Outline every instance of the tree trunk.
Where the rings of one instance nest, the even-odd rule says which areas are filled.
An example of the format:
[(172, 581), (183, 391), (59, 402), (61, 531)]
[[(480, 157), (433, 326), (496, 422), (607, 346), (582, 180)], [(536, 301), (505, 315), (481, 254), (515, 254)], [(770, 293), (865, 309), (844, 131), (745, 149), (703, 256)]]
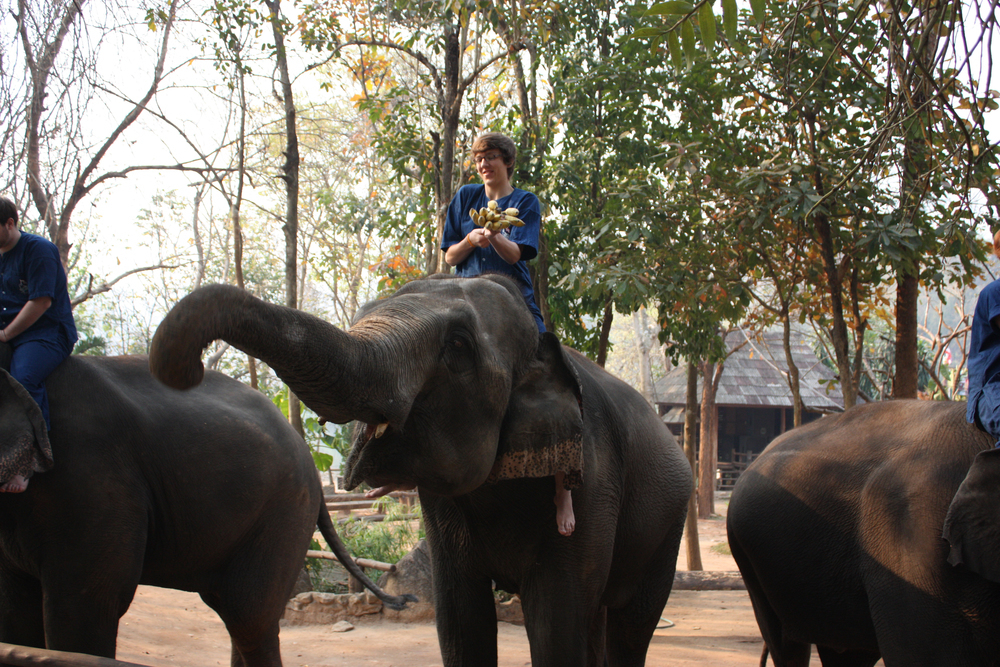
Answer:
[(916, 275), (899, 271), (897, 275), (896, 306), (896, 328), (895, 371), (892, 394), (893, 398), (918, 398), (918, 351), (917, 346), (919, 282)]
[[(233, 231), (233, 248), (235, 272), (237, 286), (246, 290), (243, 269), (243, 237), (241, 221), (241, 210), (246, 172), (246, 109), (245, 71), (238, 51), (234, 54), (237, 60), (235, 69), (240, 103), (240, 117), (238, 139), (237, 162), (237, 188), (231, 204), (231, 219)], [(250, 384), (253, 389), (259, 389), (256, 365), (256, 360), (252, 355), (247, 355), (247, 361)]]
[[(915, 232), (915, 238), (920, 238), (923, 204), (929, 190), (932, 167), (929, 153), (934, 145), (934, 110), (929, 104), (936, 94), (932, 75), (941, 40), (946, 40), (942, 17), (952, 9), (935, 3), (920, 3), (918, 15), (903, 16), (897, 10), (889, 14), (890, 66), (902, 98), (909, 107), (901, 127), (903, 147), (900, 169), (900, 208), (902, 213), (901, 228)], [(919, 249), (905, 249), (904, 260), (897, 264), (895, 375), (893, 379), (892, 398), (916, 398), (918, 390), (918, 362), (917, 333), (920, 259), (921, 253)]]
[(605, 307), (598, 347), (596, 363), (602, 368), (604, 368), (607, 357), (610, 333), (611, 328), (613, 321), (613, 299), (609, 296)]
[(688, 361), (687, 366), (687, 381), (685, 414), (683, 438), (684, 442), (684, 450), (693, 472), (694, 482), (692, 493), (688, 501), (688, 509), (685, 526), (686, 544), (686, 550), (688, 570), (703, 570), (700, 552), (700, 547), (697, 524), (698, 517), (697, 502), (699, 477), (697, 470), (695, 451), (695, 445), (697, 398), (697, 379), (698, 375), (697, 366), (694, 362)]
[(793, 427), (799, 427), (802, 423), (803, 403), (801, 395), (800, 377), (798, 369), (793, 357), (790, 339), (790, 321), (788, 311), (786, 307), (781, 314), (783, 329), (783, 345), (788, 371), (788, 381), (793, 400)]
[(440, 175), (438, 184), (437, 205), (436, 243), (433, 252), (436, 259), (434, 263), (435, 272), (448, 272), (449, 268), (440, 249), (440, 244), (447, 215), (447, 210), (452, 198), (454, 190), (453, 186), (455, 154), (455, 145), (460, 118), (463, 92), (459, 85), (461, 62), (461, 47), (459, 31), (450, 26), (445, 31), (444, 37), (445, 59), (445, 89), (441, 112), (442, 130), (440, 141)]
[(701, 362), (702, 389), (699, 460), (698, 487), (698, 518), (707, 519), (714, 513), (714, 495), (715, 479), (718, 463), (717, 429), (713, 428), (717, 423), (717, 407), (715, 401), (715, 385), (713, 381), (716, 374), (716, 364), (709, 362)]
[[(282, 177), (286, 184), (286, 214), (283, 228), (285, 240), (285, 265), (286, 305), (294, 309), (298, 309), (297, 292), (297, 246), (298, 226), (299, 156), (296, 126), (296, 112), (284, 43), (284, 35), (280, 12), (280, 0), (264, 1), (271, 13), (270, 19), (275, 42), (276, 62), (281, 82), (281, 87), (285, 116), (285, 162), (282, 168)], [(300, 435), (305, 435), (301, 418), (301, 404), (289, 387), (289, 421)]]
[(649, 346), (646, 340), (646, 314), (644, 306), (640, 308), (632, 317), (633, 329), (639, 361), (640, 387), (643, 397), (653, 405), (653, 388)]

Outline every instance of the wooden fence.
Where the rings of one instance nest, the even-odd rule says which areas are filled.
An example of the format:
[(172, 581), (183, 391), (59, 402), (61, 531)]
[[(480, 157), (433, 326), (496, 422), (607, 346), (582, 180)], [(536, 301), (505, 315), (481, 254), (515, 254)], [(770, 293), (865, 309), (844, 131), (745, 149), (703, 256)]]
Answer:
[(759, 454), (759, 452), (739, 452), (733, 451), (731, 461), (724, 461), (720, 460), (718, 463), (716, 482), (716, 491), (731, 491), (739, 477)]

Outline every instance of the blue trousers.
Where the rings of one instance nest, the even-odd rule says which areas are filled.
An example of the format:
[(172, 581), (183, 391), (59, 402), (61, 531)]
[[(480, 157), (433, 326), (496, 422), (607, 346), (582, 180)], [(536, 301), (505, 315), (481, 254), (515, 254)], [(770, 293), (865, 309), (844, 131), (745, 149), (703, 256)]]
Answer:
[(40, 407), (47, 427), (51, 427), (49, 417), (49, 407), (45, 383), (47, 376), (72, 352), (72, 344), (68, 349), (64, 342), (48, 339), (39, 339), (20, 342), (12, 341), (11, 375), (24, 387)]

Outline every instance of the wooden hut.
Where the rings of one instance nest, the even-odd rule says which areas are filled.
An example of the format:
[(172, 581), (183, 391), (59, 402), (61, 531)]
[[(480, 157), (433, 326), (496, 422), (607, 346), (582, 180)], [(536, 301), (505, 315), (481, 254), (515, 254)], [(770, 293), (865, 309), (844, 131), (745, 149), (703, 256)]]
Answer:
[[(780, 332), (768, 332), (757, 338), (747, 338), (741, 330), (727, 335), (726, 345), (734, 352), (726, 359), (716, 398), (718, 414), (718, 433), (719, 489), (729, 489), (741, 470), (774, 438), (793, 426), (793, 400), (787, 377), (787, 365)], [(791, 340), (792, 355), (800, 376), (800, 390), (804, 404), (803, 423), (808, 423), (827, 413), (843, 411), (843, 397), (832, 370), (821, 362), (803, 336), (793, 333)], [(687, 388), (686, 364), (674, 368), (656, 383), (657, 409), (680, 443), (682, 437)], [(697, 399), (701, 400), (702, 383), (699, 376)]]

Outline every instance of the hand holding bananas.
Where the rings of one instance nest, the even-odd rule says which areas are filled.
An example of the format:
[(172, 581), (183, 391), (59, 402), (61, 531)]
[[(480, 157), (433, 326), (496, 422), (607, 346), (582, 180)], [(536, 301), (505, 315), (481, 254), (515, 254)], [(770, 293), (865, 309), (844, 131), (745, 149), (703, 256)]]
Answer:
[(508, 208), (504, 210), (500, 210), (496, 200), (490, 200), (487, 207), (481, 208), (478, 212), (474, 209), (470, 209), (469, 213), (472, 220), (476, 225), (494, 232), (498, 232), (511, 226), (515, 226), (519, 227), (524, 226), (524, 222), (518, 218), (519, 210), (516, 208)]

